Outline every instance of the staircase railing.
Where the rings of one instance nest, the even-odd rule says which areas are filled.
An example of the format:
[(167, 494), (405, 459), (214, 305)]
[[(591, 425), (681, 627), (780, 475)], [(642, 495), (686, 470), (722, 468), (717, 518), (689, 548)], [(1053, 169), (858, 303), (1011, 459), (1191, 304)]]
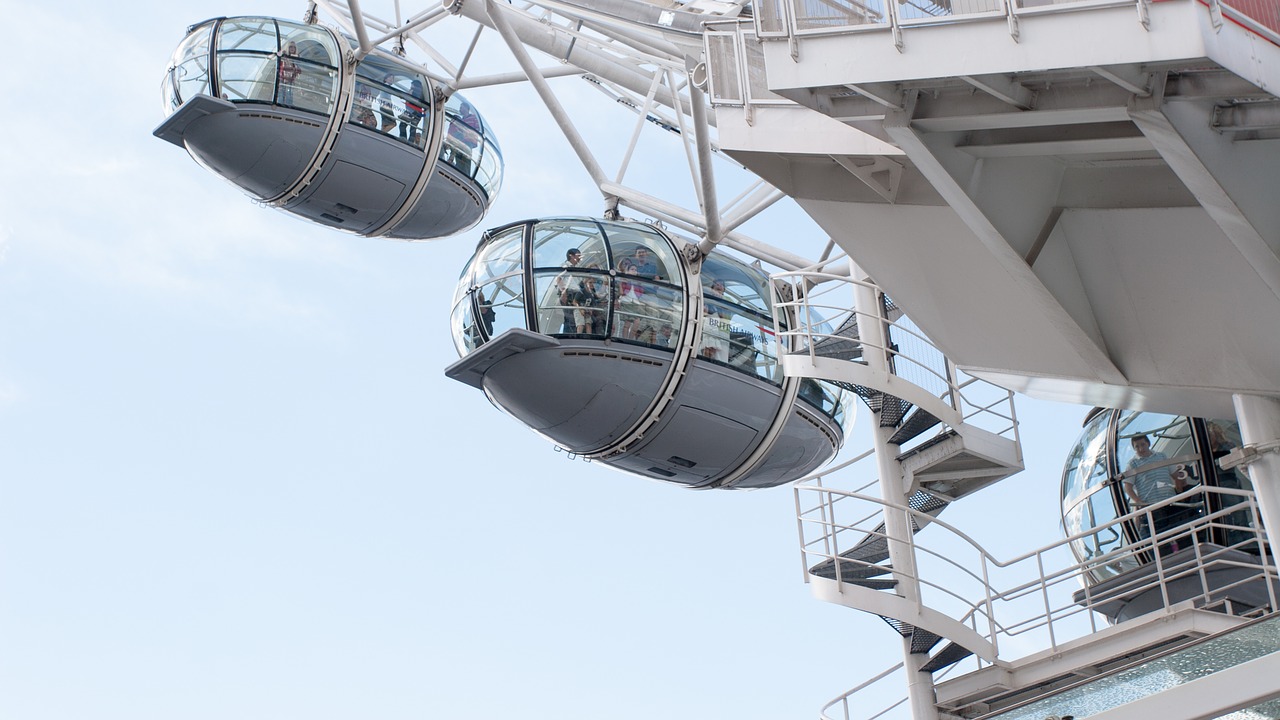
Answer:
[[(1019, 35), (1019, 18), (1035, 15), (1077, 12), (1128, 6), (1137, 10), (1130, 21), (1145, 22), (1152, 0), (903, 0), (894, 3), (881, 0), (767, 0), (755, 3), (754, 19), (715, 22), (708, 53), (713, 105), (748, 106), (778, 105), (779, 97), (768, 91), (762, 60), (753, 63), (752, 58), (763, 55), (759, 47), (761, 40), (787, 40), (794, 44), (801, 37), (853, 32), (887, 31), (895, 44), (902, 44), (904, 30), (917, 26), (955, 23), (961, 21), (1004, 21), (1015, 38)], [(1280, 11), (1272, 0), (1183, 0), (1205, 5), (1216, 24), (1226, 18), (1280, 46)]]
[[(1193, 584), (1195, 597), (1204, 606), (1222, 605), (1230, 587), (1265, 581), (1268, 611), (1278, 608), (1273, 585), (1277, 575), (1264, 550), (1257, 505), (1251, 491), (1226, 488), (1196, 487), (1175, 497), (1008, 560), (998, 560), (958, 528), (924, 513), (859, 492), (823, 487), (818, 479), (795, 488), (803, 562), (807, 569), (826, 563), (834, 566), (836, 582), (855, 582), (870, 575), (890, 573), (887, 565), (857, 560), (849, 552), (871, 538), (883, 538), (883, 513), (903, 513), (927, 527), (906, 543), (915, 560), (922, 605), (946, 614), (977, 632), (996, 649), (998, 663), (1046, 649), (1059, 649), (1063, 644), (1106, 626), (1092, 610), (1114, 599), (1118, 591), (1131, 595), (1156, 590), (1165, 611), (1179, 602), (1166, 592), (1170, 581)], [(1132, 543), (1099, 542), (1098, 537), (1126, 537), (1125, 527), (1157, 527), (1155, 515), (1175, 505), (1221, 508)], [(1097, 583), (1143, 565), (1155, 566), (1152, 572), (1118, 589), (1094, 590)], [(1238, 569), (1242, 576), (1227, 588), (1209, 580), (1207, 566)], [(1164, 552), (1174, 545), (1194, 551), (1195, 562), (1166, 566)], [(1234, 539), (1227, 545), (1208, 543), (1211, 531), (1219, 537), (1229, 535)], [(1248, 552), (1257, 562), (1241, 563), (1232, 550)], [(1085, 561), (1076, 561), (1071, 545), (1083, 549)], [(1089, 548), (1111, 548), (1092, 555)]]
[[(908, 697), (895, 697), (902, 686), (903, 680), (894, 676), (901, 675), (905, 664), (900, 662), (830, 701), (821, 709), (820, 716), (823, 720), (853, 720), (857, 717), (867, 720), (878, 720), (907, 703)], [(869, 701), (867, 696), (871, 691), (878, 692), (878, 698)], [(854, 715), (855, 708), (849, 701), (856, 696), (860, 698)], [(869, 714), (865, 714), (869, 705), (878, 709)], [(890, 700), (880, 699), (887, 694)]]
[[(860, 353), (864, 359), (871, 353), (880, 353), (893, 374), (930, 394), (957, 413), (964, 423), (1018, 442), (1018, 426), (1012, 392), (966, 374), (951, 364), (942, 351), (927, 338), (914, 323), (885, 299), (883, 312), (874, 315), (853, 309), (852, 296), (858, 287), (867, 288), (879, 299), (885, 296), (875, 284), (845, 276), (813, 271), (796, 271), (774, 274), (775, 312), (779, 318), (791, 318), (790, 324), (777, 322), (780, 346), (791, 348), (789, 355), (803, 354), (814, 360)], [(881, 324), (887, 343), (879, 345), (868, 343), (859, 330), (873, 323)], [(849, 361), (866, 365), (865, 360), (854, 359)]]
[[(740, 23), (740, 32), (751, 36), (750, 40), (830, 35), (852, 31), (888, 31), (895, 42), (901, 42), (902, 30), (916, 27), (979, 20), (1005, 20), (1011, 35), (1019, 36), (1019, 18), (1056, 13), (1076, 13), (1109, 8), (1133, 8), (1138, 10), (1128, 22), (1147, 22), (1152, 0), (901, 0), (891, 4), (881, 0), (778, 0), (760, 5), (754, 16), (754, 27), (744, 21)], [(1280, 12), (1270, 0), (1183, 0), (1206, 6), (1214, 19), (1229, 18), (1270, 41), (1280, 45)], [(713, 58), (712, 73), (725, 77), (722, 59)]]

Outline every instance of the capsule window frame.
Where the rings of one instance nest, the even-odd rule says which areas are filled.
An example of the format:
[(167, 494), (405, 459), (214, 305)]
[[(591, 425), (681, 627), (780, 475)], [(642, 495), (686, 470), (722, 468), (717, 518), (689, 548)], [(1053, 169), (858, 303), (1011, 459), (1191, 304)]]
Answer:
[[(1205, 459), (1212, 457), (1208, 434), (1208, 423), (1230, 423), (1228, 420), (1129, 410), (1108, 409), (1098, 415), (1088, 417), (1077, 444), (1083, 439), (1085, 429), (1100, 419), (1104, 425), (1106, 481), (1087, 488), (1068, 507), (1065, 496), (1062, 503), (1063, 527), (1070, 534), (1066, 517), (1087, 502), (1094, 502), (1103, 497), (1107, 498), (1117, 517), (1133, 510), (1124, 489), (1124, 481), (1140, 473), (1163, 467), (1184, 465), (1192, 481), (1188, 487), (1230, 487), (1219, 484), (1224, 476)], [(1129, 444), (1129, 437), (1144, 434), (1149, 436), (1175, 428), (1181, 424), (1187, 432), (1178, 432), (1184, 452), (1133, 471), (1121, 468), (1120, 447)], [(1153, 428), (1142, 426), (1142, 432), (1128, 431), (1128, 422), (1122, 429), (1122, 422), (1140, 415), (1170, 416), (1173, 420)], [(1124, 543), (1112, 549), (1128, 547), (1146, 538), (1139, 522), (1132, 520), (1124, 523)], [(1220, 543), (1228, 542), (1229, 527), (1207, 528), (1211, 541)], [(1217, 511), (1220, 495), (1209, 493), (1211, 504), (1206, 511)], [(1079, 562), (1087, 562), (1077, 553), (1074, 542), (1072, 550)], [(1142, 562), (1153, 562), (1148, 552)], [(1104, 580), (1112, 575), (1098, 576), (1097, 580)], [(1067, 469), (1064, 465), (1063, 485)], [(1242, 484), (1242, 489), (1251, 490), (1248, 486)], [(1190, 450), (1186, 446), (1187, 441), (1191, 443)]]
[[(272, 89), (271, 97), (267, 99), (244, 97), (226, 99), (237, 104), (263, 104), (328, 117), (335, 112), (342, 89), (341, 68), (337, 61), (339, 54), (339, 45), (335, 36), (327, 28), (290, 22), (264, 16), (239, 16), (219, 19), (213, 28), (210, 40), (210, 91), (221, 97), (228, 93), (220, 70), (224, 59), (258, 59), (265, 71), (256, 79), (237, 78), (237, 82), (265, 83), (269, 73)], [(279, 71), (284, 46), (289, 42), (313, 44), (324, 52), (324, 62), (303, 52), (288, 59), (300, 69), (299, 79), (307, 79), (300, 90), (292, 89), (303, 97), (314, 97), (318, 102), (284, 101)], [(223, 30), (230, 24), (236, 25), (247, 20), (260, 20), (271, 24), (275, 33), (275, 50), (256, 47), (222, 46)]]
[[(427, 77), (374, 53), (364, 56), (354, 69), (352, 89), (353, 99), (346, 123), (421, 151), (426, 151), (433, 127), (432, 119), (437, 111), (429, 89), (433, 86)], [(401, 135), (404, 118), (410, 111), (410, 105), (422, 111), (415, 124), (417, 132), (405, 137)], [(366, 108), (377, 125), (367, 126), (358, 121), (357, 114), (360, 107)], [(366, 106), (359, 104), (358, 88), (362, 85), (370, 89), (370, 103)], [(359, 46), (356, 39), (343, 35), (352, 48)], [(385, 82), (388, 75), (394, 75), (398, 78), (391, 85)], [(384, 115), (381, 105), (387, 102), (391, 115)], [(415, 81), (422, 90), (417, 95), (411, 90)], [(390, 124), (384, 131), (384, 118), (389, 118)]]

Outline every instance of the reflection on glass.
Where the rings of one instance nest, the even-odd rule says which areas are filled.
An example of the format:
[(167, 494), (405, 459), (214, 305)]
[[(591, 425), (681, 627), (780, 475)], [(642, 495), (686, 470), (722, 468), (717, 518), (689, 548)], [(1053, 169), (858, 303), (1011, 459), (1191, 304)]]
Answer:
[(845, 391), (838, 387), (827, 382), (809, 378), (802, 378), (798, 393), (798, 397), (817, 408), (830, 417), (842, 427), (847, 410), (848, 401)]
[(186, 101), (198, 94), (209, 92), (209, 46), (213, 25), (210, 23), (196, 30), (186, 37), (176, 50), (172, 58), (173, 69), (170, 84), (173, 92), (167, 93), (166, 114), (170, 113)]
[(287, 50), (289, 43), (296, 44), (297, 56), (303, 62), (332, 68), (340, 64), (335, 60), (338, 56), (337, 47), (331, 35), (319, 26), (308, 25), (279, 20), (277, 24), (281, 33), (281, 50)]
[(681, 292), (669, 287), (636, 279), (626, 281), (637, 295), (638, 303), (625, 303), (619, 302), (615, 322), (615, 338), (667, 349), (673, 348), (679, 343), (681, 318), (683, 314), (683, 296)]
[[(233, 55), (219, 54), (218, 63), (218, 75), (221, 82), (222, 96), (226, 99), (238, 102), (271, 102), (276, 90), (276, 62), (274, 57), (267, 55)], [(290, 87), (281, 80), (282, 89)]]
[(771, 320), (710, 295), (704, 299), (703, 334), (698, 354), (700, 358), (728, 365), (739, 370), (776, 383), (777, 379), (776, 340)]
[(1107, 427), (1111, 417), (1111, 413), (1100, 413), (1089, 421), (1080, 439), (1073, 448), (1065, 466), (1062, 494), (1063, 504), (1068, 507), (1074, 503), (1086, 492), (1103, 484), (1108, 479), (1107, 456)]
[(474, 108), (469, 102), (455, 94), (446, 105), (446, 131), (441, 157), (466, 177), (473, 177), (480, 157), (482, 137), (479, 117)]
[(498, 191), (502, 178), (502, 156), (495, 137), (473, 105), (459, 94), (454, 93), (445, 104), (444, 136), (439, 155), (440, 160), (446, 163), (468, 178), (474, 178), (488, 197), (492, 198)]
[(633, 265), (634, 274), (643, 279), (675, 283), (679, 281), (678, 261), (670, 244), (655, 231), (642, 225), (618, 223), (604, 223), (615, 262), (620, 263), (624, 258)]
[(701, 275), (705, 294), (716, 293), (730, 303), (754, 310), (766, 316), (771, 316), (771, 292), (768, 285), (768, 276), (756, 269), (738, 262), (726, 255), (714, 254), (704, 258)]
[[(1200, 475), (1193, 435), (1187, 417), (1143, 412), (1127, 412), (1121, 414), (1117, 428), (1117, 464), (1121, 471), (1123, 496), (1131, 512), (1169, 499), (1199, 482)], [(1198, 509), (1174, 505), (1153, 510), (1151, 516), (1157, 533), (1186, 521), (1198, 513)], [(1148, 536), (1152, 530), (1144, 525), (1140, 531), (1143, 537)]]
[(533, 264), (535, 268), (596, 267), (603, 269), (608, 267), (608, 256), (598, 227), (594, 222), (578, 220), (557, 220), (538, 223), (535, 227), (533, 243)]
[(484, 148), (476, 178), (489, 198), (493, 198), (501, 187), (503, 176), (503, 166), (501, 153), (493, 136), (485, 135)]
[[(332, 112), (337, 86), (337, 75), (333, 61), (336, 54), (332, 37), (322, 29), (293, 23), (279, 22), (269, 18), (232, 18), (222, 22), (218, 30), (217, 41), (219, 97), (236, 102), (258, 102), (278, 104), (324, 114)], [(285, 33), (282, 37), (277, 34), (277, 27)]]
[(539, 331), (545, 334), (566, 335), (584, 335), (602, 337), (607, 335), (611, 294), (610, 277), (599, 274), (565, 270), (558, 273), (539, 273), (537, 277), (538, 315)]
[(511, 273), (519, 272), (523, 264), (522, 256), (523, 250), (522, 240), (523, 236), (523, 227), (516, 227), (504, 232), (493, 239), (478, 256), (475, 284), (482, 284), (493, 278)]
[(218, 48), (220, 52), (229, 51), (260, 53), (275, 53), (278, 49), (276, 27), (275, 21), (270, 18), (233, 18), (223, 22), (219, 30)]
[(468, 354), (481, 344), (482, 340), (478, 332), (474, 319), (470, 297), (469, 295), (456, 304), (451, 315), (451, 329), (455, 347), (460, 356), (464, 356)]
[(327, 68), (314, 66), (304, 62), (298, 62), (299, 71), (297, 79), (289, 86), (287, 95), (282, 92), (279, 98), (281, 104), (300, 109), (327, 115), (331, 113), (337, 92), (337, 76), (334, 70)]
[(480, 324), (486, 338), (492, 338), (512, 328), (526, 328), (526, 321), (522, 279), (520, 274), (506, 276), (495, 281), (481, 286), (477, 289), (475, 298), (479, 313)]
[(1160, 454), (1165, 458), (1173, 458), (1194, 452), (1194, 442), (1187, 418), (1168, 414), (1129, 411), (1121, 414), (1117, 428), (1117, 462), (1123, 473), (1130, 466), (1137, 455), (1133, 442), (1145, 438), (1148, 442), (1151, 452)]
[[(1227, 419), (1215, 419), (1206, 422), (1206, 429), (1208, 452), (1213, 461), (1213, 469), (1217, 486), (1233, 490), (1245, 490), (1252, 491), (1252, 485), (1247, 475), (1238, 468), (1224, 470), (1217, 464), (1220, 459), (1242, 444), (1237, 421)], [(1224, 539), (1229, 546), (1251, 541), (1255, 536), (1253, 530), (1254, 518), (1253, 513), (1243, 510), (1229, 514), (1222, 523), (1227, 526)], [(1216, 494), (1218, 506), (1225, 508), (1243, 503), (1245, 499), (1239, 495)]]
[[(1073, 541), (1071, 545), (1077, 557), (1082, 563), (1120, 549), (1126, 544), (1120, 525), (1100, 526), (1112, 523), (1117, 517), (1114, 499), (1109, 488), (1100, 488), (1069, 511), (1064, 518), (1068, 536), (1075, 535), (1097, 528), (1096, 532)], [(1125, 557), (1122, 561), (1114, 560), (1105, 564), (1101, 563), (1089, 565), (1089, 572), (1095, 581), (1101, 581), (1132, 568), (1135, 564), (1132, 558)]]

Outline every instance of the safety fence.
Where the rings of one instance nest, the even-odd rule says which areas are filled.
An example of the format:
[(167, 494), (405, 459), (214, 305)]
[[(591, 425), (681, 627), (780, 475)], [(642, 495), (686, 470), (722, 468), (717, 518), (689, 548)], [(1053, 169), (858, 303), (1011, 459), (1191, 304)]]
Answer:
[[(824, 487), (819, 477), (795, 488), (803, 566), (827, 568), (823, 575), (854, 584), (869, 577), (891, 577), (918, 587), (921, 604), (964, 624), (991, 645), (998, 660), (1008, 661), (1046, 650), (1059, 650), (1063, 644), (1109, 626), (1102, 616), (1125, 619), (1124, 603), (1137, 603), (1147, 612), (1166, 610), (1186, 601), (1240, 616), (1264, 614), (1276, 610), (1276, 568), (1268, 560), (1257, 504), (1250, 490), (1201, 486), (1074, 534), (1058, 542), (1007, 560), (998, 560), (960, 530), (929, 514), (861, 492)], [(914, 575), (888, 566), (883, 559), (861, 560), (857, 549), (877, 540), (899, 548), (914, 561)], [(890, 538), (885, 531), (886, 513), (906, 514), (908, 522), (924, 529), (910, 538)], [(974, 655), (965, 663), (988, 664)]]
[[(935, 344), (873, 283), (841, 275), (803, 270), (774, 274), (775, 312), (788, 321), (779, 325), (779, 343), (791, 355), (806, 355), (811, 359), (844, 360), (877, 369), (911, 384), (954, 412), (957, 421), (1018, 442), (1018, 427), (1012, 392), (968, 375), (955, 367)], [(855, 296), (860, 290), (867, 298), (874, 298), (874, 308), (857, 308)]]
[(901, 47), (904, 29), (969, 21), (1006, 20), (1010, 33), (1017, 37), (1020, 17), (1121, 7), (1136, 7), (1134, 21), (1146, 23), (1152, 3), (1196, 2), (1208, 8), (1214, 23), (1233, 22), (1254, 32), (1280, 46), (1280, 2), (1273, 0), (1062, 0), (765, 0), (753, 4), (754, 14), (751, 19), (709, 23), (705, 37), (712, 104), (728, 106), (760, 106), (788, 102), (767, 88), (762, 40), (795, 40), (802, 37), (859, 32), (890, 31), (894, 43)]

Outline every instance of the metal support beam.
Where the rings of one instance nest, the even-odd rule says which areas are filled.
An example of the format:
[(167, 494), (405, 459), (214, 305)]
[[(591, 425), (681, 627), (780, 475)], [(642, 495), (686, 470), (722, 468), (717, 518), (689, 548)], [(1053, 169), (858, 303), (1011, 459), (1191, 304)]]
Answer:
[(585, 141), (577, 131), (570, 117), (541, 74), (513, 29), (506, 19), (502, 5), (492, 0), (486, 0), (485, 5), (489, 20), (505, 42), (533, 87), (548, 109), (591, 178), (607, 197), (602, 185), (608, 181), (603, 171), (591, 152)]
[(706, 237), (699, 245), (699, 251), (704, 255), (708, 254), (722, 238), (722, 232), (719, 214), (706, 109), (706, 100), (703, 91), (694, 85), (689, 85), (688, 90), (692, 107), (692, 119), (701, 189), (702, 210), (706, 220)]
[(1204, 209), (1276, 297), (1280, 299), (1280, 259), (1214, 176), (1163, 110), (1164, 99), (1163, 78), (1157, 78), (1152, 96), (1148, 98), (1135, 98), (1129, 105), (1129, 116), (1195, 197)]
[(347, 0), (351, 13), (353, 26), (356, 36), (358, 44), (358, 50), (355, 55), (357, 60), (371, 52), (374, 46), (370, 41), (365, 24), (363, 15), (360, 8), (359, 0)]
[[(648, 91), (654, 72), (641, 69), (637, 63), (621, 63), (616, 56), (609, 55), (586, 43), (578, 42), (573, 47), (568, 63), (576, 66), (587, 73), (604, 78), (641, 96)], [(550, 24), (537, 22), (531, 18), (520, 15), (505, 18), (512, 30), (525, 45), (553, 57), (561, 58), (568, 52), (573, 38), (567, 29)], [(493, 27), (492, 21), (486, 11), (487, 3), (471, 0), (455, 0), (454, 11), (469, 19)], [(663, 105), (680, 109), (687, 112), (689, 108), (687, 98), (676, 96), (666, 89), (659, 91), (655, 99)]]
[(786, 196), (783, 192), (768, 185), (761, 185), (746, 202), (744, 207), (732, 216), (723, 219), (723, 232), (727, 234), (774, 204)]
[(886, 115), (884, 126), (887, 133), (982, 243), (994, 262), (1020, 286), (1024, 294), (1035, 305), (1031, 308), (1047, 320), (1061, 337), (1065, 338), (1076, 355), (1095, 372), (1098, 380), (1117, 385), (1128, 385), (1127, 380), (1107, 354), (1075, 321), (1011, 246), (977, 203), (970, 197), (962, 183), (952, 175), (936, 153), (911, 126), (911, 113), (895, 110)]
[[(853, 158), (842, 156), (829, 156), (889, 203), (895, 203), (904, 168), (902, 164), (885, 157), (876, 157), (870, 162), (861, 165), (855, 162)], [(876, 176), (885, 174), (887, 182), (881, 182)]]
[[(1233, 399), (1243, 446), (1268, 446), (1280, 441), (1280, 399), (1250, 395), (1234, 395)], [(1268, 528), (1280, 528), (1280, 452), (1261, 452), (1245, 468), (1255, 491), (1264, 526)], [(1280, 560), (1280, 543), (1270, 543), (1273, 562)]]
[[(522, 72), (512, 72), (467, 78), (457, 82), (456, 88), (462, 90), (525, 82), (527, 81), (527, 76)], [(568, 65), (561, 65), (548, 68), (540, 68), (537, 72), (542, 78), (552, 78), (579, 75), (584, 74), (581, 69)]]
[(1139, 97), (1147, 97), (1151, 95), (1150, 82), (1150, 75), (1139, 70), (1127, 72), (1118, 68), (1106, 68), (1098, 66), (1093, 66), (1088, 70)]
[[(894, 507), (885, 507), (883, 516), (890, 563), (896, 581), (896, 593), (908, 603), (921, 607), (921, 594), (915, 558), (912, 525), (905, 512)], [(867, 285), (857, 284), (854, 288), (854, 306), (860, 336), (866, 348), (865, 359), (869, 369), (892, 373), (892, 367), (885, 349), (890, 346), (877, 292)], [(874, 434), (874, 446), (879, 476), (880, 493), (884, 501), (907, 508), (909, 493), (905, 485), (904, 471), (898, 459), (899, 447), (889, 441), (896, 428), (881, 427), (877, 416)], [(910, 707), (913, 720), (936, 720), (938, 716), (931, 675), (920, 670), (928, 660), (928, 653), (911, 653), (911, 637), (904, 637), (902, 641)], [(853, 269), (855, 278), (864, 275), (856, 265)]]
[(998, 75), (986, 75), (982, 76), (960, 76), (960, 79), (972, 86), (1016, 108), (1023, 110), (1029, 110), (1034, 108), (1036, 97), (1035, 92), (1006, 76)]

